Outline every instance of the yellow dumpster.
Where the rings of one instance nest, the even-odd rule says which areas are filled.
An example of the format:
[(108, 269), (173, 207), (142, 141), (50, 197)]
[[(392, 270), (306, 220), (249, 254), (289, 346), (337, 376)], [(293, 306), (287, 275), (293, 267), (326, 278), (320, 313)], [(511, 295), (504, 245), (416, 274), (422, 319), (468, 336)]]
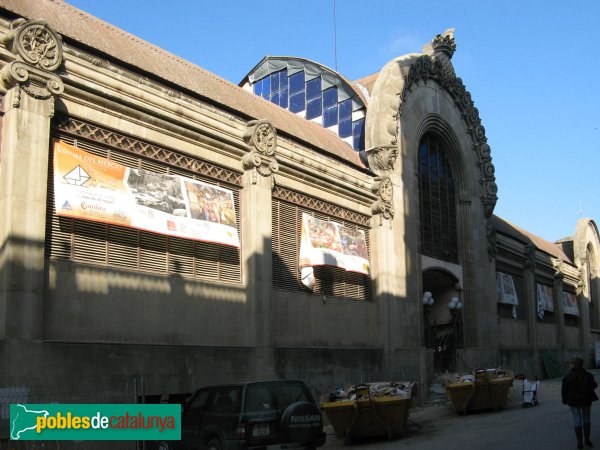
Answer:
[(414, 383), (404, 384), (407, 388), (404, 395), (377, 395), (373, 385), (379, 386), (385, 383), (374, 383), (354, 386), (353, 390), (356, 394), (354, 399), (331, 401), (322, 401), (321, 408), (325, 413), (331, 424), (337, 437), (344, 438), (348, 441), (357, 438), (380, 436), (387, 436), (389, 440), (394, 436), (404, 432), (408, 418), (411, 397)]
[(505, 408), (507, 403), (509, 389), (513, 384), (514, 377), (512, 371), (481, 370), (474, 372), (473, 376), (464, 376), (460, 382), (449, 383), (446, 387), (446, 391), (453, 404), (455, 411), (459, 413), (466, 413), (470, 411), (485, 409), (492, 409), (497, 410)]

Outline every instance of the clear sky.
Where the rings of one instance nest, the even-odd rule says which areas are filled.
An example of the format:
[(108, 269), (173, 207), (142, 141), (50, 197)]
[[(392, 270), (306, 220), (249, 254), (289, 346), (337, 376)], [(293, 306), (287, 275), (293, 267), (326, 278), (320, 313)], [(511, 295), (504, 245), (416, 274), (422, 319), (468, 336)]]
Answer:
[(337, 41), (337, 70), (352, 81), (377, 72), (393, 57), (421, 51), (422, 46), (447, 28), (455, 28), (456, 52), (452, 59), (456, 72), (471, 93), (480, 114), (492, 152), (499, 191), (495, 214), (550, 241), (573, 235), (579, 217), (591, 217), (600, 225), (600, 16), (600, 0), (472, 0), (431, 0), (424, 2), (401, 0), (336, 0), (336, 31), (334, 35), (334, 0), (271, 1), (165, 0), (66, 0), (71, 4), (194, 63), (236, 84), (266, 55), (304, 57), (336, 69), (335, 46)]

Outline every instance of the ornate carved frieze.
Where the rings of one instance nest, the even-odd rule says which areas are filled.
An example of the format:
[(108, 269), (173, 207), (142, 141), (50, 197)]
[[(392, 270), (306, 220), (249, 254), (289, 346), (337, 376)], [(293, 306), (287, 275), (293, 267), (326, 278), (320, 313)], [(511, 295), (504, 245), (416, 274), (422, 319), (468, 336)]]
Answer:
[(393, 183), (389, 177), (376, 177), (371, 188), (372, 191), (377, 197), (371, 208), (374, 215), (376, 214), (380, 214), (382, 218), (388, 219), (392, 219), (394, 215), (393, 200)]
[(253, 170), (253, 184), (256, 184), (256, 173), (266, 177), (278, 172), (279, 168), (278, 164), (275, 158), (275, 153), (277, 146), (277, 136), (276, 131), (269, 121), (265, 120), (253, 120), (248, 122), (243, 138), (249, 149), (249, 153), (243, 156), (242, 160), (242, 164), (245, 170)]
[(370, 223), (370, 217), (366, 215), (355, 212), (310, 196), (299, 193), (279, 186), (275, 186), (272, 193), (273, 197), (291, 203), (310, 209), (356, 224), (363, 226), (368, 227)]
[[(17, 88), (13, 97), (13, 107), (19, 107), (21, 102), (21, 92), (23, 91), (32, 98), (39, 100), (47, 100), (62, 93), (64, 89), (64, 85), (61, 79), (54, 73), (62, 63), (63, 59), (62, 41), (59, 35), (49, 28), (46, 22), (41, 20), (35, 20), (27, 21), (23, 19), (18, 19), (12, 23), (10, 32), (0, 38), (0, 43), (14, 55), (15, 60), (6, 65), (0, 73), (0, 80), (6, 89)], [(53, 102), (51, 102), (51, 115), (53, 115)]]
[(200, 175), (237, 186), (241, 185), (241, 174), (232, 170), (168, 149), (155, 145), (82, 121), (66, 116), (59, 116), (55, 123), (56, 129), (62, 133), (82, 138), (121, 150), (171, 166), (191, 171)]
[(493, 212), (497, 201), (497, 186), (495, 180), (495, 169), (492, 163), (491, 155), (484, 128), (481, 122), (478, 111), (469, 93), (461, 79), (455, 75), (454, 69), (450, 60), (456, 48), (452, 34), (436, 35), (432, 43), (433, 55), (424, 55), (417, 58), (410, 68), (408, 73), (404, 79), (404, 83), (400, 97), (400, 115), (402, 111), (402, 105), (413, 87), (420, 83), (426, 83), (430, 80), (434, 81), (450, 94), (461, 115), (474, 144), (473, 148), (478, 156), (478, 162), (481, 172), (481, 181), (483, 192), (481, 197), (484, 209), (485, 217), (489, 218)]
[(369, 163), (369, 167), (376, 173), (382, 175), (393, 172), (398, 155), (398, 147), (395, 145), (389, 145), (385, 146), (377, 147), (365, 150)]

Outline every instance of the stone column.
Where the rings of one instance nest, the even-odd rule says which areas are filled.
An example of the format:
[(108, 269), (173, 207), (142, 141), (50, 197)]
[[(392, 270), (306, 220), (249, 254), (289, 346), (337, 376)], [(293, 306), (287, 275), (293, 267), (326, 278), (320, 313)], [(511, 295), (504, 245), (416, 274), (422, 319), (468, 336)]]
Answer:
[(524, 274), (525, 290), (525, 298), (528, 303), (527, 305), (528, 317), (529, 342), (530, 346), (533, 350), (534, 356), (534, 361), (538, 361), (537, 324), (537, 294), (535, 281), (536, 261), (536, 246), (529, 244), (526, 247), (526, 257)]
[(0, 324), (0, 337), (34, 340), (42, 339), (42, 312), (44, 281), (44, 254), (50, 134), (50, 120), (54, 113), (54, 99), (64, 91), (64, 84), (54, 72), (62, 63), (62, 44), (59, 36), (42, 21), (27, 21), (20, 19), (12, 23), (12, 31), (0, 39), (0, 43), (11, 53), (14, 59), (3, 67), (0, 73), (0, 82), (6, 91), (3, 107), (0, 175), (0, 316), (7, 319)]
[(274, 184), (274, 174), (278, 172), (278, 166), (275, 156), (277, 145), (277, 136), (274, 127), (266, 120), (249, 121), (244, 136), (249, 152), (242, 159), (242, 165), (245, 170), (241, 195), (242, 212), (241, 217), (243, 270), (247, 296), (247, 311), (249, 323), (249, 334), (246, 338), (247, 344), (256, 348), (255, 370), (259, 376), (274, 376), (263, 372), (265, 367), (273, 367), (272, 302), (272, 253), (271, 244), (272, 222), (272, 188)]
[(373, 215), (371, 233), (371, 271), (374, 284), (373, 296), (377, 299), (380, 321), (380, 341), (387, 354), (395, 349), (396, 345), (392, 340), (392, 328), (401, 326), (402, 314), (394, 305), (394, 296), (398, 294), (397, 282), (398, 274), (403, 274), (405, 271), (396, 257), (396, 243), (395, 235), (398, 231), (395, 226), (394, 219), (395, 210), (394, 205), (394, 192), (392, 177), (397, 178), (398, 174), (394, 172), (398, 152), (397, 145), (389, 145), (370, 149), (366, 152), (370, 167), (378, 175), (374, 178), (371, 190), (376, 197), (371, 208)]
[(555, 309), (558, 316), (557, 319), (557, 337), (559, 356), (564, 361), (565, 339), (565, 329), (564, 312), (562, 295), (564, 274), (562, 271), (562, 261), (559, 257), (558, 259), (551, 259), (555, 270), (554, 278), (553, 293), (555, 305)]
[(477, 322), (477, 308), (476, 287), (475, 289), (477, 271), (474, 266), (473, 243), (471, 221), (471, 201), (467, 199), (459, 199), (458, 204), (458, 212), (457, 217), (461, 231), (460, 240), (461, 246), (463, 273), (463, 288), (462, 299), (464, 306), (463, 319), (464, 347), (475, 347), (479, 344)]
[(580, 328), (581, 338), (581, 345), (585, 352), (585, 358), (587, 361), (587, 356), (593, 351), (592, 338), (591, 339), (590, 309), (589, 303), (591, 298), (590, 291), (590, 287), (586, 281), (591, 279), (588, 275), (586, 270), (587, 262), (585, 258), (584, 258), (579, 261), (579, 265), (578, 269), (579, 273), (579, 280), (577, 290), (577, 300), (580, 313), (580, 318), (581, 324)]

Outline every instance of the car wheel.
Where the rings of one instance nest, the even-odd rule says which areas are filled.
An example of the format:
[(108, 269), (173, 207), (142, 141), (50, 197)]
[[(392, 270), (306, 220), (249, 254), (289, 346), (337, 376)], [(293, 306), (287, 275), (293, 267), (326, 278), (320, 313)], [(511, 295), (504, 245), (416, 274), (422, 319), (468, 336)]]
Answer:
[(209, 450), (222, 450), (223, 448), (221, 442), (218, 438), (212, 438), (207, 444), (206, 449)]

